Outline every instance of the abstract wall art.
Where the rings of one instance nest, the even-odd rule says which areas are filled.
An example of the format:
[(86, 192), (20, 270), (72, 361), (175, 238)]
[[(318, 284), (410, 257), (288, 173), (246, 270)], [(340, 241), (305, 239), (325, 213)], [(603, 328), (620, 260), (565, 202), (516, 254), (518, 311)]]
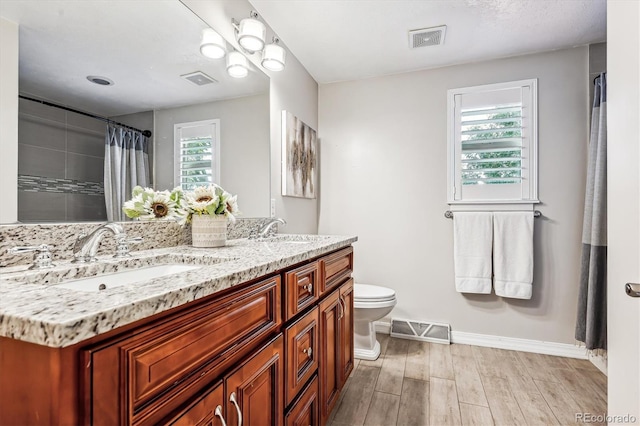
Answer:
[(289, 112), (282, 110), (282, 195), (306, 198), (316, 198), (317, 166), (317, 138), (316, 131)]

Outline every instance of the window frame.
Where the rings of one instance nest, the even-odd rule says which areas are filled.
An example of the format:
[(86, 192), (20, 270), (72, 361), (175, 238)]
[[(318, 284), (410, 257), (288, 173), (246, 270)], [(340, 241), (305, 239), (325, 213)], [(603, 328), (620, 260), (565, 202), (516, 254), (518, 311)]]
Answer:
[[(539, 203), (538, 194), (538, 138), (537, 79), (526, 79), (514, 81), (452, 89), (447, 90), (447, 197), (449, 205), (482, 204), (532, 204)], [(528, 154), (522, 163), (522, 168), (527, 170), (528, 178), (521, 180), (520, 193), (528, 193), (528, 197), (512, 198), (496, 198), (488, 197), (484, 198), (464, 199), (462, 193), (457, 194), (456, 182), (461, 174), (462, 169), (457, 145), (460, 141), (456, 138), (460, 115), (456, 114), (455, 103), (456, 96), (462, 96), (466, 94), (476, 94), (484, 92), (493, 92), (525, 88), (529, 88), (528, 101), (530, 113), (522, 123), (523, 130), (527, 127), (531, 130), (527, 133), (523, 132), (523, 149), (528, 150)], [(528, 143), (524, 143), (528, 137)]]
[(195, 127), (207, 125), (213, 126), (214, 130), (212, 132), (215, 138), (212, 142), (212, 152), (213, 158), (211, 166), (213, 183), (220, 185), (220, 178), (221, 174), (220, 167), (220, 119), (209, 119), (203, 120), (189, 122), (175, 123), (174, 126), (174, 187), (182, 187), (180, 176), (181, 162), (180, 158), (181, 156), (181, 140), (180, 129), (187, 127)]

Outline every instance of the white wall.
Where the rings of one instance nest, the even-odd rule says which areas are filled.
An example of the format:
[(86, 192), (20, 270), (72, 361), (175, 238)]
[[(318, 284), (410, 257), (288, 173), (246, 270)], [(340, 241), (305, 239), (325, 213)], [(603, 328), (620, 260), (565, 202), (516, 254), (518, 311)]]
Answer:
[[(358, 234), (359, 240), (355, 246), (355, 277), (357, 281), (391, 287), (397, 291), (398, 303), (392, 315), (399, 318), (412, 318), (449, 323), (458, 331), (573, 344), (577, 295), (588, 134), (588, 47), (566, 50), (320, 86), (319, 97), (319, 135), (322, 151), (321, 172), (322, 200), (318, 231), (323, 234)], [(453, 278), (452, 221), (444, 218), (443, 213), (448, 209), (446, 191), (446, 95), (447, 89), (523, 79), (538, 78), (539, 130), (539, 193), (542, 204), (536, 206), (545, 216), (535, 222), (535, 262), (533, 298), (528, 301), (504, 299), (491, 295), (465, 295), (455, 292)]]
[(0, 211), (0, 223), (11, 223), (17, 221), (17, 195), (18, 149), (18, 54), (18, 25), (10, 21), (0, 18), (0, 74), (3, 78), (0, 78), (0, 183), (2, 190), (2, 207)]
[(269, 94), (258, 95), (155, 111), (155, 176), (157, 189), (173, 188), (179, 184), (174, 181), (174, 124), (212, 119), (220, 119), (220, 128), (221, 186), (231, 193), (238, 196), (238, 204), (243, 217), (267, 217), (269, 213), (270, 168), (269, 159), (270, 142), (269, 135)]
[[(272, 72), (259, 67), (260, 54), (252, 55), (248, 58), (270, 77), (271, 167), (271, 197), (276, 201), (276, 216), (284, 218), (288, 224), (281, 231), (289, 233), (316, 233), (318, 229), (318, 218), (319, 200), (302, 199), (282, 196), (280, 175), (281, 171), (281, 110), (288, 110), (314, 129), (318, 130), (318, 85), (296, 58), (287, 50), (286, 69), (281, 72)], [(229, 43), (238, 48), (231, 23), (232, 17), (238, 21), (248, 16), (253, 7), (247, 0), (223, 0), (217, 1), (183, 0), (181, 1), (224, 37)], [(267, 39), (274, 34), (267, 24)], [(285, 44), (281, 41), (280, 45), (287, 49)], [(318, 192), (322, 194), (321, 184)]]

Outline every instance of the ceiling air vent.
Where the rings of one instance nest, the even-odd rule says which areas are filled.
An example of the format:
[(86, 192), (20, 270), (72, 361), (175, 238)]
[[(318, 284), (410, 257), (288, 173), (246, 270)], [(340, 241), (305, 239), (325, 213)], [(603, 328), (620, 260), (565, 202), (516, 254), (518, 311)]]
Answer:
[(218, 81), (200, 71), (189, 73), (190, 74), (181, 75), (181, 77), (195, 84), (200, 86), (213, 83), (217, 83)]
[(415, 48), (438, 45), (443, 45), (446, 31), (446, 25), (435, 27), (413, 30), (409, 31), (409, 42), (410, 48)]

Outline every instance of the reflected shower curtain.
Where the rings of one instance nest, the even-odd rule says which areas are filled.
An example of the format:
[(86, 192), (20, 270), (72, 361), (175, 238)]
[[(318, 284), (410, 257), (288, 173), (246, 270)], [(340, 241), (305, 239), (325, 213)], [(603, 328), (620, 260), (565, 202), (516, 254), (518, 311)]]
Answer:
[(143, 136), (141, 132), (109, 124), (107, 128), (105, 143), (104, 184), (104, 188), (107, 216), (108, 221), (123, 221), (125, 216), (122, 210), (123, 203), (130, 198), (133, 187), (138, 185), (144, 187), (149, 185), (148, 137)]
[(606, 208), (607, 198), (606, 187), (607, 183), (606, 154), (607, 135), (606, 88), (606, 73), (602, 73), (595, 81), (594, 99), (591, 129), (582, 242), (581, 273), (575, 339), (585, 343), (587, 349), (607, 349), (607, 294), (606, 290), (607, 260), (607, 212)]

